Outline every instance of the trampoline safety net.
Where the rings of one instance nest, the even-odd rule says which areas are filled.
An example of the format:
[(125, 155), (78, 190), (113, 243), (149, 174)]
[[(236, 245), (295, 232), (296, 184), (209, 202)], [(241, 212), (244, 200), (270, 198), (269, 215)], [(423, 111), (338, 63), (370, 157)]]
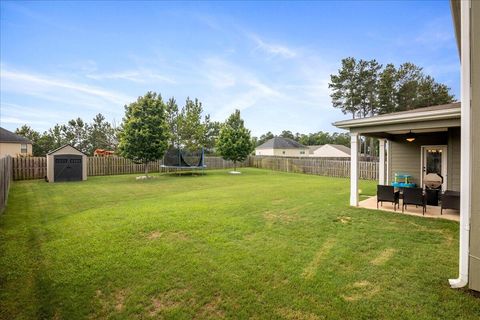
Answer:
[(165, 167), (188, 168), (205, 168), (204, 159), (204, 151), (203, 149), (195, 151), (189, 151), (182, 149), (174, 148), (170, 148), (164, 156), (163, 165)]

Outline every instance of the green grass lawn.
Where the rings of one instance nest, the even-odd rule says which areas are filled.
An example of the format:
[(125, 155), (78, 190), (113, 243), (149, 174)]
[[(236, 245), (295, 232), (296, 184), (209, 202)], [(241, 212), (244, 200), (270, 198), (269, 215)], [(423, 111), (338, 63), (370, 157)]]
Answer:
[[(92, 177), (86, 182), (48, 184), (42, 181), (15, 182), (11, 190), (8, 207), (0, 219), (0, 314), (3, 319), (159, 319), (418, 319), (479, 319), (480, 301), (466, 290), (451, 290), (446, 279), (457, 276), (458, 250), (458, 223), (348, 207), (349, 181), (344, 179), (246, 169), (241, 176), (228, 175), (226, 171), (208, 171), (205, 176), (162, 176), (146, 181), (136, 180), (135, 175)], [(360, 182), (364, 194), (374, 194), (375, 182)]]

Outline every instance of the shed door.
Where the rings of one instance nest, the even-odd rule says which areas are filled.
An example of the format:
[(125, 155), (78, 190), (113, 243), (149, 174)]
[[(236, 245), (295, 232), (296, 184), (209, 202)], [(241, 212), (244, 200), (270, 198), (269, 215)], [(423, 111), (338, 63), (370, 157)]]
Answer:
[(82, 155), (54, 155), (54, 182), (63, 181), (81, 181), (83, 176), (82, 171)]

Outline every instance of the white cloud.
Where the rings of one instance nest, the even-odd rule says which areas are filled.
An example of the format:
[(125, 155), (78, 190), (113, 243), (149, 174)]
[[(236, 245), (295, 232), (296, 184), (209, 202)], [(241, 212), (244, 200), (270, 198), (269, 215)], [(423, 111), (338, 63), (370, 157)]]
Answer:
[(101, 100), (102, 104), (108, 103), (118, 105), (123, 105), (132, 99), (124, 94), (109, 90), (81, 83), (70, 81), (66, 79), (50, 76), (18, 71), (14, 70), (9, 70), (2, 66), (1, 79), (1, 90), (6, 92), (10, 91), (27, 95), (40, 96), (47, 98), (65, 97), (71, 95), (78, 98), (83, 98), (87, 101), (96, 100)]
[(92, 73), (87, 73), (86, 77), (96, 80), (125, 80), (134, 82), (139, 83), (145, 83), (155, 81), (163, 82), (173, 84), (177, 82), (169, 77), (158, 74), (148, 70), (136, 70), (126, 71), (107, 73), (98, 73), (90, 72)]
[(254, 41), (256, 45), (256, 49), (259, 49), (271, 55), (276, 56), (280, 56), (284, 58), (292, 58), (296, 56), (297, 56), (297, 52), (293, 49), (283, 45), (272, 43), (267, 42), (261, 39), (258, 35), (254, 34), (250, 34), (249, 37)]
[[(260, 74), (241, 66), (217, 57), (211, 57), (204, 60), (204, 65), (197, 71), (208, 80), (206, 85), (208, 93), (204, 94), (207, 103), (213, 111), (213, 119), (222, 120), (235, 109), (244, 110), (248, 108), (261, 106), (260, 104), (280, 98), (284, 95), (275, 88), (274, 84), (268, 84), (264, 81), (259, 80)], [(274, 103), (269, 104), (274, 106)]]
[(0, 122), (3, 124), (12, 124), (21, 125), (25, 124), (32, 125), (32, 124), (39, 125), (48, 125), (51, 124), (47, 121), (37, 120), (33, 120), (26, 118), (21, 118), (23, 119), (12, 117), (3, 117), (3, 115)]

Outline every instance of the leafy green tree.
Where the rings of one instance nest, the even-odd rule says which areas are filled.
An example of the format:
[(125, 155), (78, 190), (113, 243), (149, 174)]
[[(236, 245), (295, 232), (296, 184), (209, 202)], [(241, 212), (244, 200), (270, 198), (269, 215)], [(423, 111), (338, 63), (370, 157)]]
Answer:
[(338, 133), (336, 132), (331, 135), (331, 143), (335, 144), (344, 145), (350, 147), (350, 143), (351, 139), (349, 134), (347, 133)]
[(271, 132), (270, 131), (262, 135), (257, 139), (256, 146), (258, 146), (275, 137), (275, 135)]
[(280, 137), (287, 138), (294, 140), (295, 140), (295, 136), (294, 135), (291, 131), (287, 130), (283, 130), (280, 135)]
[(236, 172), (236, 163), (243, 161), (250, 155), (254, 148), (249, 129), (245, 129), (244, 122), (241, 118), (239, 109), (235, 111), (222, 126), (217, 143), (217, 150), (225, 160), (231, 160), (234, 164), (234, 169)]
[(166, 107), (160, 95), (153, 92), (147, 92), (143, 97), (139, 97), (136, 101), (125, 107), (125, 116), (123, 120), (122, 129), (120, 136), (119, 151), (125, 157), (137, 163), (143, 163), (145, 166), (145, 175), (148, 175), (148, 163), (162, 158), (168, 146), (168, 142), (170, 138), (166, 116)]

